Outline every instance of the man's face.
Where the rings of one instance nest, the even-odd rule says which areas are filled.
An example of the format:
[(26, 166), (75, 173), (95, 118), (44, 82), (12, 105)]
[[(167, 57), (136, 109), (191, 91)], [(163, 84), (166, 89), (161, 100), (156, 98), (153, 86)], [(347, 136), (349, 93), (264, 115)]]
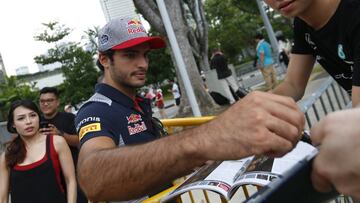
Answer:
[(301, 17), (301, 15), (304, 15), (309, 7), (315, 0), (264, 0), (269, 6), (275, 10), (279, 11), (283, 16), (291, 18), (296, 17)]
[(57, 109), (59, 105), (59, 101), (55, 94), (53, 93), (45, 93), (40, 95), (40, 101), (39, 99), (40, 105), (40, 109), (42, 113), (46, 116), (50, 116), (54, 115), (57, 111)]
[(150, 50), (149, 44), (141, 44), (127, 49), (121, 50), (116, 51), (113, 57), (113, 62), (109, 61), (108, 68), (110, 75), (112, 81), (121, 86), (127, 88), (138, 88), (144, 86), (146, 79), (146, 75), (148, 68), (148, 64), (149, 60), (147, 55)]

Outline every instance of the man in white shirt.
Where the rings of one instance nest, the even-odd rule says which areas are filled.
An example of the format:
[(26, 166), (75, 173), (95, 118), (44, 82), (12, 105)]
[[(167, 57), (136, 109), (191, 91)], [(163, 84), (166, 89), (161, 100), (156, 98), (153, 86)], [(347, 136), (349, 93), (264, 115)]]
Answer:
[(171, 91), (175, 100), (176, 106), (179, 106), (180, 104), (180, 99), (181, 95), (178, 85), (173, 81), (175, 80), (170, 80), (170, 84), (172, 84), (172, 88)]

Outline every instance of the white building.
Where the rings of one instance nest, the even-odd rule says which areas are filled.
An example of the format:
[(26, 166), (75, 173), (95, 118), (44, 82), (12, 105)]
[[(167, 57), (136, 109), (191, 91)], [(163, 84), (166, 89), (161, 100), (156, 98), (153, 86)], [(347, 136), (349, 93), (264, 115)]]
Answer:
[(62, 70), (58, 68), (59, 69), (51, 70), (53, 71), (39, 72), (27, 75), (20, 79), (21, 81), (20, 85), (21, 84), (24, 84), (29, 85), (35, 87), (33, 88), (41, 89), (44, 87), (54, 87), (59, 85), (63, 83), (65, 79), (64, 74), (63, 76)]
[(39, 64), (38, 63), (38, 68), (40, 72), (47, 71), (51, 71), (61, 67), (62, 64), (60, 62), (56, 62), (54, 63), (45, 65)]
[(27, 66), (22, 66), (17, 68), (16, 69), (16, 75), (22, 75), (29, 74), (29, 67)]
[(139, 18), (139, 16), (135, 11), (135, 7), (133, 1), (134, 0), (100, 0), (101, 6), (107, 22), (115, 18), (127, 16)]

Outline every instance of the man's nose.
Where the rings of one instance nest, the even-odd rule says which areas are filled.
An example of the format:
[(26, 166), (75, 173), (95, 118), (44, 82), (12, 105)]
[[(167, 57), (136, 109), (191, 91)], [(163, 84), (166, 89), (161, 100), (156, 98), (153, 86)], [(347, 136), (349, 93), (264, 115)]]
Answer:
[(138, 64), (139, 67), (142, 67), (147, 69), (148, 67), (148, 58), (145, 56), (141, 56), (143, 57), (139, 57)]

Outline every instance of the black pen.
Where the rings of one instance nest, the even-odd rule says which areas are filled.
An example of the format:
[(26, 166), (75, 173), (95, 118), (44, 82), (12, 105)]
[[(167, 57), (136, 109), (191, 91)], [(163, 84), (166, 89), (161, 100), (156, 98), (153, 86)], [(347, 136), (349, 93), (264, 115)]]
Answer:
[(311, 136), (310, 138), (310, 133), (307, 131), (306, 130), (302, 131), (300, 142), (301, 141), (302, 141), (311, 145), (312, 145)]

